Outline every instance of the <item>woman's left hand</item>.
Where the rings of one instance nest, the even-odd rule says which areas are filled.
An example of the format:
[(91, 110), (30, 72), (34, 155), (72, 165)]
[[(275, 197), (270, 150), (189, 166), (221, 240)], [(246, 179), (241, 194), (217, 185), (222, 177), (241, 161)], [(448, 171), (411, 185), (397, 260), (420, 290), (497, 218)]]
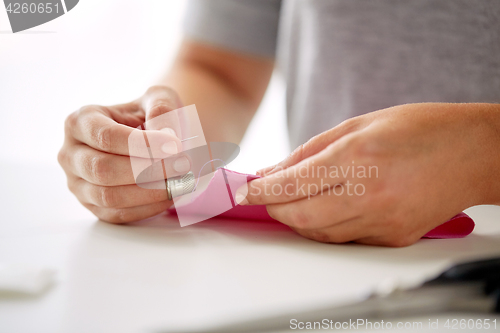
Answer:
[(494, 176), (500, 168), (500, 107), (495, 104), (455, 104), (423, 103), (397, 106), (350, 119), (310, 140), (296, 149), (287, 159), (276, 165), (257, 172), (263, 177), (248, 183), (248, 195), (242, 187), (237, 193), (236, 201), (244, 205), (265, 205), (271, 217), (289, 226), (303, 236), (322, 242), (342, 243), (353, 241), (358, 243), (399, 247), (413, 244), (429, 231), (465, 209), (474, 205), (500, 202), (499, 195), (499, 178)]

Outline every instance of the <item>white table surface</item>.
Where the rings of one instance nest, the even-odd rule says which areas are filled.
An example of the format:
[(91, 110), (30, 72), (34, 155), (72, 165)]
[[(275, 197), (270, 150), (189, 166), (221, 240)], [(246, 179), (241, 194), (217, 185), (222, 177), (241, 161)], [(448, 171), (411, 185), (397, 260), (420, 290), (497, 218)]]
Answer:
[(455, 261), (479, 258), (500, 254), (500, 207), (484, 206), (467, 210), (478, 224), (473, 234), (463, 239), (445, 240), (422, 240), (410, 247), (400, 248), (321, 244), (302, 238), (278, 223), (214, 219), (181, 229), (175, 218), (163, 215), (125, 227), (100, 222), (82, 207), (66, 188), (64, 173), (57, 168), (4, 162), (0, 163), (1, 194), (0, 263), (26, 263), (52, 267), (58, 270), (57, 283), (40, 297), (0, 297), (0, 332), (123, 332), (149, 332), (160, 327), (172, 328), (189, 324), (206, 325), (223, 321), (302, 308), (308, 308), (355, 299), (366, 289), (388, 278), (393, 278), (412, 283), (431, 277)]

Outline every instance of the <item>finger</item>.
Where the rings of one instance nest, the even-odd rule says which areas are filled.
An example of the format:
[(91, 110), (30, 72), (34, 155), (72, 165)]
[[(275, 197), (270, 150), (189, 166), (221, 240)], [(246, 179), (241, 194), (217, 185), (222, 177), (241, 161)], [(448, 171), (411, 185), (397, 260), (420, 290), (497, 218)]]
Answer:
[(309, 230), (315, 230), (329, 227), (357, 218), (362, 215), (358, 207), (362, 205), (362, 199), (350, 197), (344, 194), (338, 196), (330, 192), (323, 192), (322, 194), (313, 197), (291, 202), (267, 205), (266, 207), (270, 216), (275, 219), (294, 228)]
[[(80, 144), (69, 146), (65, 151), (64, 156), (60, 157), (60, 162), (65, 170), (78, 177), (82, 178), (91, 183), (97, 185), (109, 186), (128, 185), (140, 183), (147, 183), (162, 180), (180, 175), (185, 174), (190, 167), (189, 160), (182, 154), (178, 154), (171, 158), (151, 164), (151, 160), (105, 153)], [(137, 166), (142, 166), (138, 170)]]
[(176, 92), (169, 88), (162, 86), (153, 86), (145, 93), (140, 102), (146, 116), (145, 128), (151, 130), (171, 129), (178, 138), (182, 137), (180, 120), (178, 114), (175, 110), (181, 108), (182, 104), (179, 97)]
[(172, 133), (168, 131), (142, 131), (116, 122), (110, 117), (109, 112), (105, 107), (97, 106), (88, 106), (82, 108), (77, 112), (69, 116), (66, 122), (66, 130), (69, 135), (78, 141), (100, 151), (115, 154), (126, 156), (133, 156), (145, 158), (161, 158), (178, 153), (182, 146), (180, 140)]
[(361, 218), (353, 218), (355, 219), (348, 220), (329, 227), (318, 229), (307, 229), (291, 228), (296, 232), (306, 238), (325, 243), (334, 243), (338, 244), (356, 241), (361, 238), (365, 237), (369, 231)]
[(90, 183), (83, 179), (79, 178), (73, 181), (72, 191), (80, 201), (94, 205), (98, 207), (109, 208), (127, 208), (151, 204), (159, 202), (167, 201), (168, 199), (164, 181), (160, 181), (156, 186), (151, 186), (159, 189), (145, 189), (135, 185), (109, 186), (101, 186)]
[(152, 217), (164, 212), (172, 205), (172, 201), (165, 201), (141, 206), (127, 208), (105, 208), (86, 203), (82, 204), (101, 220), (112, 223), (125, 223), (137, 221)]
[(105, 108), (110, 111), (110, 115), (112, 119), (118, 123), (126, 125), (135, 128), (139, 128), (145, 121), (145, 114), (138, 100), (132, 102), (110, 106)]
[[(425, 235), (426, 231), (422, 232), (421, 230), (407, 230), (410, 228), (401, 228), (394, 225), (387, 229), (387, 221), (378, 221), (380, 226), (378, 228), (380, 232), (376, 233), (374, 232), (371, 234), (356, 240), (356, 243), (368, 245), (382, 246), (395, 247), (405, 247), (411, 245), (415, 243), (419, 240)], [(372, 224), (376, 224), (373, 221)]]
[(324, 149), (319, 153), (308, 158), (286, 169), (278, 171), (267, 176), (253, 180), (236, 192), (236, 200), (240, 205), (251, 204), (265, 205), (279, 203), (289, 202), (320, 194), (324, 191), (330, 189), (339, 184), (345, 184), (351, 191), (352, 182), (347, 183), (346, 178), (354, 166), (350, 162), (348, 166), (341, 162), (340, 165), (335, 165), (334, 161), (342, 161), (340, 154), (340, 148), (333, 144)]
[(361, 127), (362, 123), (356, 118), (352, 118), (343, 122), (337, 126), (312, 138), (304, 144), (301, 145), (297, 148), (284, 160), (277, 164), (257, 171), (257, 175), (263, 176), (270, 175), (278, 171), (285, 169), (298, 163), (318, 153), (337, 140), (345, 135), (357, 130)]

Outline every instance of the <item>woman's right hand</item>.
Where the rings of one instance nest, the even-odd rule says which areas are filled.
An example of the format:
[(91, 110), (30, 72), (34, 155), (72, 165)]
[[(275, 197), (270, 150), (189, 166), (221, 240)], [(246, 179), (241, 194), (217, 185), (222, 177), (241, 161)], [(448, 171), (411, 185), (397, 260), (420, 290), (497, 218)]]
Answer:
[[(142, 97), (130, 103), (106, 107), (93, 105), (86, 106), (68, 116), (65, 123), (65, 140), (57, 159), (67, 175), (68, 187), (81, 203), (101, 220), (113, 223), (123, 223), (140, 220), (159, 214), (171, 206), (173, 202), (168, 200), (166, 189), (146, 189), (137, 185), (131, 163), (150, 165), (152, 157), (161, 159), (176, 154), (182, 150), (180, 135), (180, 125), (175, 117), (167, 117), (168, 122), (160, 124), (149, 120), (182, 107), (179, 97), (172, 89), (162, 86), (153, 86)], [(169, 177), (184, 174), (190, 169), (190, 162), (186, 157), (180, 156), (163, 169), (150, 173), (151, 181), (165, 182), (164, 171)], [(147, 128), (137, 129), (145, 123)]]

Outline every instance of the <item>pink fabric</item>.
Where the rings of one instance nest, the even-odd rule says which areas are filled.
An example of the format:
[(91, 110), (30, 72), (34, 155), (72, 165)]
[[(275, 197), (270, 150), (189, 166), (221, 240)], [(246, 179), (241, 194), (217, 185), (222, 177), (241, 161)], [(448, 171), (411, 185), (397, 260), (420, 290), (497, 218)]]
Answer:
[[(261, 205), (253, 206), (240, 206), (235, 203), (234, 195), (237, 189), (247, 182), (260, 177), (255, 175), (243, 174), (225, 169), (218, 169), (209, 184), (206, 190), (192, 202), (178, 209), (180, 214), (188, 214), (208, 216), (215, 216), (240, 219), (246, 219), (270, 221), (276, 221), (269, 216), (265, 206)], [(423, 238), (443, 239), (444, 238), (461, 238), (467, 236), (473, 231), (475, 224), (473, 220), (466, 214), (462, 212), (457, 215), (448, 221), (428, 232)], [(169, 212), (175, 214), (175, 209), (170, 209)], [(228, 207), (234, 207), (228, 210), (224, 210)]]

